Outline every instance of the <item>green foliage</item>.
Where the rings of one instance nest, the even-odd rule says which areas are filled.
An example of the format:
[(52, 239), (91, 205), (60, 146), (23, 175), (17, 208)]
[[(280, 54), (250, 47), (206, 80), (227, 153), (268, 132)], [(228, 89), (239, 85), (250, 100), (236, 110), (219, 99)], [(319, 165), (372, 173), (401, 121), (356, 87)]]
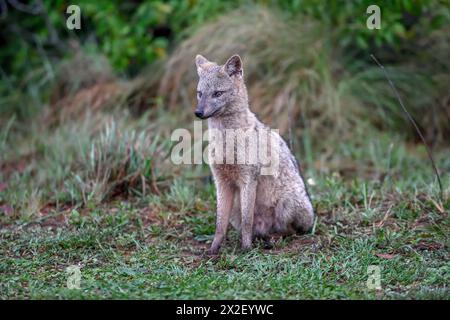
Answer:
[[(63, 57), (72, 51), (69, 41), (79, 41), (94, 51), (101, 52), (107, 56), (116, 70), (120, 71), (137, 72), (140, 68), (157, 60), (166, 57), (168, 48), (174, 38), (179, 38), (187, 28), (193, 25), (197, 25), (223, 12), (228, 8), (233, 7), (233, 2), (213, 1), (159, 1), (151, 0), (134, 2), (130, 1), (121, 2), (99, 1), (95, 2), (83, 0), (76, 3), (81, 8), (81, 30), (67, 30), (66, 25), (66, 10), (68, 5), (67, 1), (57, 1), (45, 0), (43, 9), (34, 14), (30, 14), (19, 11), (9, 5), (6, 17), (0, 20), (0, 29), (9, 30), (0, 37), (6, 45), (0, 50), (1, 66), (6, 75), (16, 80), (46, 60)], [(234, 1), (235, 6), (239, 1)]]
[[(370, 0), (340, 1), (329, 1), (298, 0), (294, 1), (280, 2), (280, 6), (292, 15), (299, 12), (316, 18), (328, 26), (329, 31), (338, 31), (337, 45), (342, 46), (349, 50), (354, 50), (368, 52), (379, 49), (385, 50), (389, 48), (398, 52), (403, 49), (408, 41), (413, 41), (421, 34), (427, 34), (444, 26), (450, 22), (450, 13), (448, 3), (444, 1), (409, 0), (398, 0), (375, 2)], [(378, 5), (381, 10), (381, 29), (369, 30), (365, 23), (370, 15), (365, 12), (370, 5)]]
[(171, 6), (161, 1), (148, 1), (137, 4), (129, 3), (125, 3), (117, 8), (117, 3), (111, 2), (92, 2), (88, 2), (79, 4), (85, 15), (86, 23), (98, 39), (99, 50), (108, 56), (115, 68), (119, 70), (145, 65), (165, 56), (168, 48), (168, 38), (159, 36), (155, 34), (156, 28), (166, 26), (168, 17), (172, 10)]
[[(165, 56), (174, 39), (179, 39), (187, 35), (190, 30), (234, 8), (252, 3), (252, 1), (236, 0), (231, 1), (179, 0), (161, 1), (157, 0), (113, 2), (105, 1), (80, 1), (76, 4), (81, 8), (82, 23), (81, 30), (70, 31), (65, 27), (67, 1), (55, 1), (45, 0), (44, 5), (45, 9), (33, 15), (18, 11), (10, 6), (6, 18), (0, 20), (0, 28), (10, 31), (1, 36), (7, 45), (0, 51), (0, 61), (9, 61), (0, 65), (8, 75), (22, 75), (28, 70), (27, 65), (36, 66), (44, 59), (63, 56), (71, 51), (66, 40), (76, 40), (86, 44), (106, 55), (117, 70), (136, 72), (139, 68)], [(349, 49), (370, 50), (387, 46), (396, 50), (401, 50), (406, 41), (411, 41), (420, 33), (429, 33), (449, 23), (450, 15), (444, 1), (438, 2), (406, 0), (386, 1), (381, 4), (382, 24), (381, 30), (370, 30), (366, 29), (367, 7), (373, 3), (369, 0), (361, 0), (349, 2), (300, 0), (279, 2), (261, 0), (253, 2), (281, 9), (288, 15), (293, 16), (300, 13), (317, 18), (331, 31), (337, 29), (339, 33), (338, 44)]]

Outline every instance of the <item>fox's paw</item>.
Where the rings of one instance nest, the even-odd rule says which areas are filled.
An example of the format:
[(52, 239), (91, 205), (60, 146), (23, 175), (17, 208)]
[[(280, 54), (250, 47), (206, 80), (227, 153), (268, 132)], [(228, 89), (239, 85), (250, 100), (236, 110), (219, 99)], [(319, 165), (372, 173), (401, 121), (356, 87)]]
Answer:
[(244, 252), (248, 252), (252, 250), (252, 245), (250, 244), (242, 244), (241, 249)]
[(208, 257), (217, 256), (219, 253), (219, 248), (215, 248), (211, 247), (211, 248), (205, 251), (205, 256), (210, 256)]

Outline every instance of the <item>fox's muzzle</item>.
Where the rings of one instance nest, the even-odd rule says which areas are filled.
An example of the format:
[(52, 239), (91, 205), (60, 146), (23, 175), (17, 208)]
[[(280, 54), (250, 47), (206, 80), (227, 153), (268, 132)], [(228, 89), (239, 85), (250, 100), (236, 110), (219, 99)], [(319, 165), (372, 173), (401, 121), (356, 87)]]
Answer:
[(208, 105), (206, 98), (202, 98), (199, 102), (196, 109), (194, 113), (198, 118), (202, 119), (206, 119), (216, 115), (221, 108), (215, 108), (214, 106)]
[(205, 109), (207, 105), (205, 97), (202, 97), (199, 101), (196, 109), (194, 114), (199, 118), (201, 119), (205, 119)]
[(201, 119), (204, 119), (204, 112), (200, 110), (197, 109), (194, 114), (196, 114), (194, 115)]

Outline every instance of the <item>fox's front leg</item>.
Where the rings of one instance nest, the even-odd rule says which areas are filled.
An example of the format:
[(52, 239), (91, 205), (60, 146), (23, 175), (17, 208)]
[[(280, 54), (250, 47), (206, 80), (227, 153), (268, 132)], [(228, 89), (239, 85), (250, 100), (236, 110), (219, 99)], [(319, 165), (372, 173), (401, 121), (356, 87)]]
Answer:
[(242, 245), (242, 249), (247, 250), (251, 249), (252, 245), (253, 222), (254, 218), (254, 212), (256, 197), (256, 189), (257, 185), (256, 181), (252, 181), (246, 183), (242, 186), (240, 191), (241, 211), (241, 219)]
[(216, 228), (215, 235), (211, 247), (208, 252), (208, 253), (213, 255), (217, 254), (219, 250), (227, 231), (231, 211), (234, 200), (234, 188), (226, 184), (222, 184), (218, 183), (216, 187), (217, 189), (217, 207)]

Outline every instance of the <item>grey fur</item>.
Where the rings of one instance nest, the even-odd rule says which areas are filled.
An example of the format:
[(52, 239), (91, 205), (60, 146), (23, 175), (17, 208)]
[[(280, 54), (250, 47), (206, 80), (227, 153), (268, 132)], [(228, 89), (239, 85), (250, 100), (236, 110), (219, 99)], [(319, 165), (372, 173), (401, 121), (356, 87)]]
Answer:
[[(226, 234), (228, 223), (241, 232), (243, 249), (251, 249), (253, 238), (260, 237), (267, 240), (273, 233), (285, 235), (297, 232), (306, 232), (312, 228), (314, 221), (314, 211), (297, 163), (284, 140), (278, 134), (273, 132), (274, 138), (278, 146), (279, 165), (277, 172), (273, 175), (261, 175), (262, 164), (210, 164), (216, 186), (217, 196), (217, 209), (216, 232), (209, 254), (217, 254)], [(197, 54), (196, 63), (199, 79), (197, 90), (198, 94), (198, 106), (195, 114), (203, 119), (208, 118), (208, 129), (217, 129), (221, 131), (228, 129), (238, 129), (259, 131), (268, 129), (249, 109), (247, 92), (243, 77), (242, 60), (238, 55), (234, 55), (223, 65), (218, 65)], [(214, 158), (214, 146), (210, 146), (210, 159)]]

